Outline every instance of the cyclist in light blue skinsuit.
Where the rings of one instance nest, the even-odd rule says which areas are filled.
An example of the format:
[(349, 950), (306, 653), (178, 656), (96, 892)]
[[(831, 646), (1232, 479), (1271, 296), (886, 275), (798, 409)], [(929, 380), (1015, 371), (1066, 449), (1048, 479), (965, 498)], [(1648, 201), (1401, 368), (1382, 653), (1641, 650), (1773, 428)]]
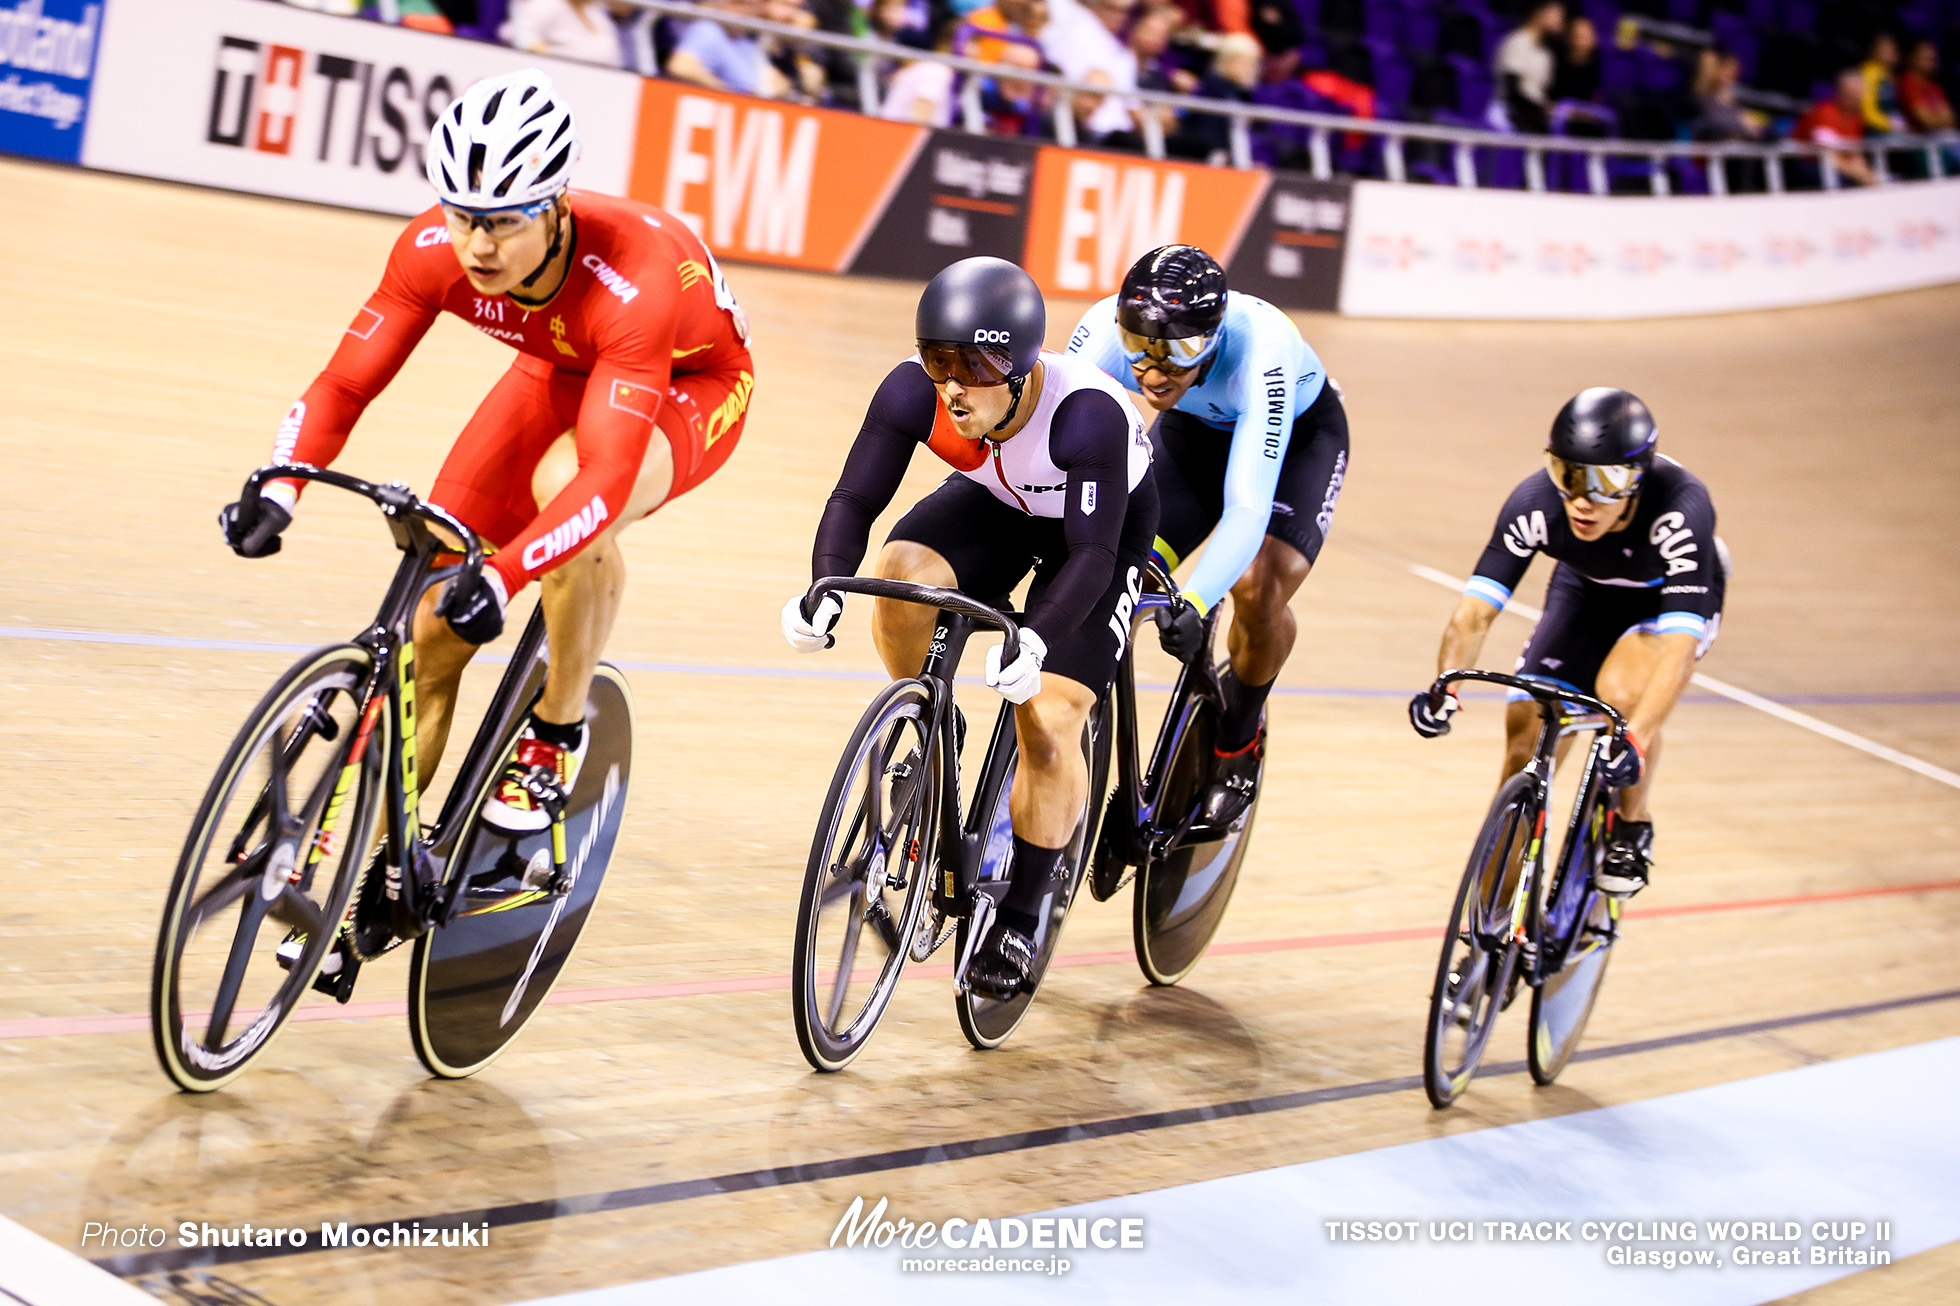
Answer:
[(1131, 268), (1119, 293), (1092, 306), (1072, 334), (1067, 352), (1084, 355), (1162, 414), (1151, 431), (1161, 508), (1157, 550), (1169, 570), (1212, 536), (1183, 593), (1191, 606), (1164, 624), (1163, 646), (1182, 660), (1197, 654), (1199, 618), (1230, 591), (1234, 599), (1216, 779), (1206, 798), (1206, 821), (1228, 824), (1250, 804), (1264, 744), (1263, 704), (1298, 634), (1288, 602), (1309, 573), (1328, 532), (1348, 464), (1348, 423), (1338, 389), (1288, 316), (1262, 299), (1228, 290), (1222, 268), (1193, 245), (1170, 245), (1148, 253)]

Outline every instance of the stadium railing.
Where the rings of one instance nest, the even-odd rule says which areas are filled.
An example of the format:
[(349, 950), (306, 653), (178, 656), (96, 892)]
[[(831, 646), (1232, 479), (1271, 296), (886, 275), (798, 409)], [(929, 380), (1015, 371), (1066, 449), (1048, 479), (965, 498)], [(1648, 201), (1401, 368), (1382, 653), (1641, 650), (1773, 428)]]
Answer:
[[(681, 19), (700, 19), (795, 44), (843, 51), (857, 61), (860, 104), (869, 113), (879, 104), (878, 62), (932, 60), (965, 75), (959, 93), (959, 124), (978, 135), (985, 132), (980, 79), (991, 77), (1049, 87), (1055, 94), (1052, 117), (1056, 145), (1078, 146), (1072, 100), (1076, 94), (1100, 98), (1115, 94), (1131, 102), (1225, 118), (1230, 124), (1228, 160), (1234, 168), (1254, 168), (1250, 125), (1258, 123), (1305, 129), (1311, 176), (1324, 180), (1334, 177), (1334, 136), (1356, 133), (1381, 139), (1381, 174), (1390, 182), (1407, 182), (1406, 146), (1411, 142), (1433, 142), (1447, 149), (1453, 166), (1448, 173), (1459, 187), (1477, 188), (1476, 149), (1522, 152), (1524, 189), (1545, 192), (1547, 155), (1583, 156), (1587, 191), (1602, 195), (1610, 193), (1609, 160), (1645, 160), (1651, 194), (1670, 194), (1668, 161), (1690, 161), (1704, 167), (1711, 195), (1728, 194), (1726, 160), (1758, 160), (1770, 193), (1794, 189), (1785, 170), (1793, 161), (1811, 160), (1828, 191), (1843, 185), (1834, 156), (1861, 152), (1871, 161), (1880, 185), (1903, 182), (1888, 165), (1888, 157), (1919, 154), (1929, 180), (1960, 174), (1960, 132), (1889, 136), (1852, 144), (1644, 141), (1610, 138), (1546, 136), (1381, 119), (1370, 119), (1146, 90), (1120, 90), (1071, 82), (1060, 75), (866, 38), (853, 37), (737, 15), (680, 0), (624, 0), (632, 6)], [(1165, 158), (1164, 132), (1155, 114), (1140, 114), (1138, 123), (1147, 157)]]

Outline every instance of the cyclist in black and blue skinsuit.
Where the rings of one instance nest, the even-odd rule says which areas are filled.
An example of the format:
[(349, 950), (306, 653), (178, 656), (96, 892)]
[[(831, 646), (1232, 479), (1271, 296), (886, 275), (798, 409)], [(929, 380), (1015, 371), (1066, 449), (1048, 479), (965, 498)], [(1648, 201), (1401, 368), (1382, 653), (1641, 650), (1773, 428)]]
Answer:
[[(1487, 633), (1538, 553), (1556, 560), (1542, 615), (1519, 661), (1517, 674), (1599, 697), (1620, 710), (1628, 720), (1627, 745), (1604, 758), (1606, 780), (1619, 790), (1603, 863), (1594, 877), (1602, 891), (1627, 897), (1646, 885), (1651, 867), (1653, 834), (1648, 800), (1664, 722), (1719, 631), (1729, 568), (1710, 495), (1701, 481), (1679, 464), (1655, 452), (1659, 431), (1645, 403), (1624, 390), (1596, 386), (1570, 399), (1553, 422), (1543, 470), (1528, 475), (1509, 496), (1440, 644), (1438, 671), (1475, 666)], [(1526, 696), (1513, 690), (1507, 713), (1506, 779), (1530, 762), (1539, 725), (1538, 714)], [(1412, 726), (1427, 738), (1446, 733), (1459, 704), (1453, 693), (1434, 698), (1424, 690), (1409, 703)]]
[(1161, 414), (1151, 432), (1161, 509), (1156, 552), (1168, 571), (1211, 537), (1182, 594), (1189, 604), (1162, 616), (1164, 647), (1184, 661), (1197, 653), (1200, 617), (1230, 592), (1234, 602), (1215, 780), (1205, 799), (1205, 820), (1227, 824), (1250, 804), (1264, 742), (1264, 702), (1297, 637), (1289, 601), (1311, 570), (1325, 540), (1348, 467), (1348, 429), (1339, 389), (1286, 314), (1260, 298), (1228, 290), (1224, 272), (1208, 254), (1192, 245), (1169, 245), (1147, 253), (1130, 269), (1118, 294), (1093, 305), (1072, 333), (1067, 352), (1085, 356)]

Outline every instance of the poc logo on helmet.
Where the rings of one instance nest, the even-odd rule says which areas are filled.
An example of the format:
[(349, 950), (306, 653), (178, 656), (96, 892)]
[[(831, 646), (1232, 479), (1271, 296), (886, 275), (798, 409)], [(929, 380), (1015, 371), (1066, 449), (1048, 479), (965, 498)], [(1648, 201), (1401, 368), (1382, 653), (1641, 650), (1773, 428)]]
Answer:
[(1004, 331), (995, 331), (983, 329), (978, 329), (974, 332), (973, 343), (978, 344), (1011, 344), (1011, 333)]

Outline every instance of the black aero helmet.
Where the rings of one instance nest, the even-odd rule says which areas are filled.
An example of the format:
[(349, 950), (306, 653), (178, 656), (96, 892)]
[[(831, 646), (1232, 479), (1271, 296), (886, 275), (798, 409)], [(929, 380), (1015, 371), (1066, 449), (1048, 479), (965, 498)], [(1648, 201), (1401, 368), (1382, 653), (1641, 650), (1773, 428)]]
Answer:
[(1652, 463), (1658, 430), (1650, 411), (1640, 399), (1625, 390), (1608, 387), (1594, 387), (1581, 391), (1564, 405), (1552, 424), (1547, 450), (1549, 474), (1567, 498), (1587, 497), (1606, 504), (1635, 495)]
[(1216, 260), (1197, 246), (1178, 244), (1159, 247), (1142, 256), (1127, 272), (1119, 292), (1116, 313), (1126, 357), (1134, 365), (1149, 360), (1182, 371), (1198, 365), (1211, 353), (1226, 311), (1228, 290), (1225, 273)]
[(956, 261), (933, 278), (922, 293), (916, 312), (916, 338), (926, 370), (937, 385), (952, 377), (965, 386), (1017, 385), (1033, 370), (1045, 341), (1045, 305), (1036, 283), (1023, 269), (1001, 258), (981, 256)]

